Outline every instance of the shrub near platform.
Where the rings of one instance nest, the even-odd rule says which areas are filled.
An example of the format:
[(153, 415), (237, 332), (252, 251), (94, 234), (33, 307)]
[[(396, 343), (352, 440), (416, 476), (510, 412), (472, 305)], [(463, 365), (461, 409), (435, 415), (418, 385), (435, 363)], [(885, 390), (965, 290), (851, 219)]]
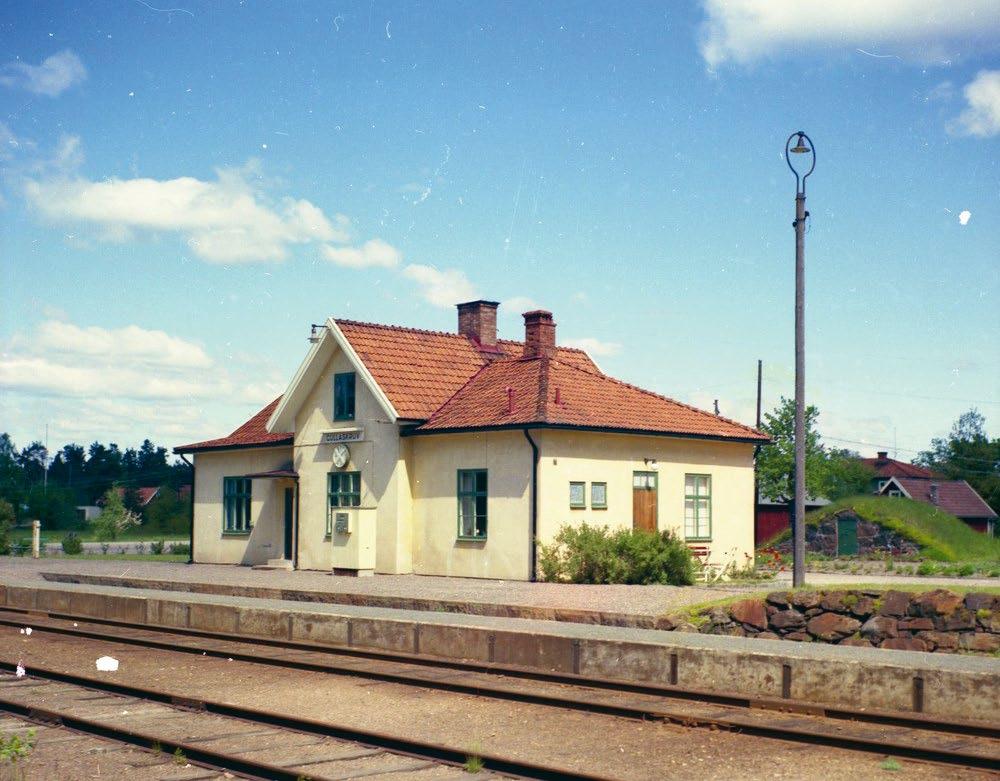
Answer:
[(842, 591), (776, 591), (763, 598), (744, 599), (725, 606), (717, 606), (696, 611), (687, 630), (711, 634), (816, 642), (913, 651), (982, 653), (993, 654), (1000, 652), (1000, 597), (987, 592), (970, 592), (963, 596), (947, 590), (939, 589), (918, 594), (901, 591), (850, 590)]
[(544, 581), (586, 584), (652, 584), (691, 585), (694, 581), (694, 564), (688, 547), (670, 531), (646, 532), (629, 529), (610, 530), (606, 527), (582, 524), (578, 526), (564, 525), (551, 544), (539, 545), (539, 564)]

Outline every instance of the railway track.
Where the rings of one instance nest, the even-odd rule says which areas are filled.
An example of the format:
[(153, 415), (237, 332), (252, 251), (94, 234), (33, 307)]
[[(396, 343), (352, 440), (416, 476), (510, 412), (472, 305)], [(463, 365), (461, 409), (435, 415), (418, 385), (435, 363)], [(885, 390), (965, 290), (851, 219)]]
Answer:
[(37, 631), (124, 643), (163, 650), (233, 659), (264, 665), (363, 678), (471, 695), (637, 719), (674, 722), (687, 726), (737, 731), (743, 734), (973, 768), (997, 769), (1000, 765), (1000, 725), (935, 719), (920, 714), (875, 712), (818, 706), (786, 699), (766, 699), (695, 690), (672, 685), (607, 680), (500, 665), (448, 660), (350, 647), (324, 646), (281, 640), (251, 638), (197, 630), (153, 627), (114, 621), (6, 609), (0, 612), (0, 625), (23, 626), (28, 622)]
[(606, 777), (485, 754), (470, 755), (459, 749), (406, 739), (322, 721), (306, 719), (204, 699), (184, 697), (150, 689), (33, 667), (28, 677), (0, 673), (0, 712), (36, 723), (144, 748), (163, 758), (165, 763), (190, 763), (247, 778), (278, 781), (329, 781), (388, 774), (403, 781), (433, 781), (465, 778), (468, 762), (476, 763), (485, 778), (564, 779), (571, 781), (612, 781)]

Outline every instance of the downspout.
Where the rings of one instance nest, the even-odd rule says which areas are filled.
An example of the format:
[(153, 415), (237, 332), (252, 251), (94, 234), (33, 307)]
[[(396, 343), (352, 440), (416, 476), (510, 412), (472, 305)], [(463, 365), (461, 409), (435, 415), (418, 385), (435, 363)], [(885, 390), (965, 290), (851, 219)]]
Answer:
[(294, 532), (293, 553), (293, 570), (298, 570), (299, 566), (299, 502), (300, 486), (298, 476), (295, 479), (295, 508), (294, 510), (295, 516), (293, 532)]
[(190, 502), (191, 516), (189, 546), (189, 559), (188, 564), (194, 564), (194, 545), (195, 491), (195, 469), (193, 461), (189, 461), (183, 454), (178, 454), (181, 459), (190, 467), (191, 473), (191, 495)]
[(536, 537), (538, 502), (538, 468), (540, 460), (538, 446), (531, 436), (529, 429), (525, 428), (523, 432), (532, 449), (533, 460), (531, 490), (531, 506), (529, 524), (529, 579), (533, 583), (536, 579), (537, 541)]

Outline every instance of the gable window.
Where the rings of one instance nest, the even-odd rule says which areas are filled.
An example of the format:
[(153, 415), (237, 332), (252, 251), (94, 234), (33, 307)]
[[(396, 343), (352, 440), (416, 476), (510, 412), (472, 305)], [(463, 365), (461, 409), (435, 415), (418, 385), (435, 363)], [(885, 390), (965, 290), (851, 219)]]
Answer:
[(328, 476), (328, 510), (326, 524), (326, 535), (331, 537), (332, 531), (334, 510), (337, 508), (354, 507), (360, 506), (361, 485), (360, 478), (360, 472), (330, 472)]
[(334, 401), (333, 405), (334, 415), (334, 420), (355, 420), (355, 396), (356, 376), (355, 372), (335, 373), (334, 380)]
[(893, 497), (903, 497), (902, 491), (895, 489), (890, 489), (888, 492), (888, 496)]
[(607, 509), (607, 482), (591, 482), (591, 509), (596, 510), (600, 510)]
[(685, 478), (685, 538), (689, 540), (711, 540), (711, 477), (707, 475), (687, 474)]
[(251, 530), (251, 507), (252, 479), (244, 477), (225, 477), (223, 489), (223, 533), (230, 534), (248, 534)]
[(487, 470), (458, 470), (458, 538), (463, 539), (485, 539), (487, 534)]
[(586, 482), (569, 482), (569, 497), (571, 509), (586, 509)]

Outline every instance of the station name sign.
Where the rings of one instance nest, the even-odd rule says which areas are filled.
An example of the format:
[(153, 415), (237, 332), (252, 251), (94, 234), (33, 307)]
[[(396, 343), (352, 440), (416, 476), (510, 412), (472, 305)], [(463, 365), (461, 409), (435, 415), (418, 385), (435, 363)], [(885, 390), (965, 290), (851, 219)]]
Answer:
[(327, 445), (341, 443), (362, 441), (364, 437), (364, 428), (355, 428), (353, 429), (345, 429), (323, 432), (321, 438), (321, 444)]

